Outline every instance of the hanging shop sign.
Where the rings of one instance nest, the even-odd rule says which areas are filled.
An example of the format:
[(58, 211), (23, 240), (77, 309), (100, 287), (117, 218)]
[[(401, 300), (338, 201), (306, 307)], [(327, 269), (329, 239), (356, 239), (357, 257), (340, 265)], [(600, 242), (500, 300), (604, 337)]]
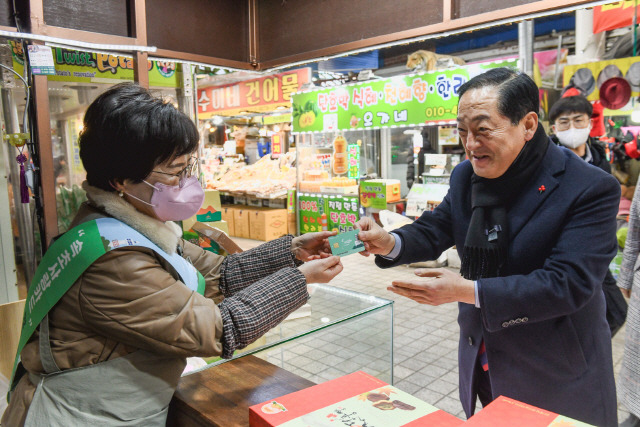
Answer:
[(276, 133), (271, 136), (271, 151), (272, 155), (278, 155), (282, 154), (283, 133)]
[(293, 129), (294, 133), (325, 132), (340, 130), (355, 130), (385, 128), (399, 126), (411, 126), (451, 121), (457, 118), (458, 88), (471, 78), (492, 68), (503, 67), (517, 68), (517, 59), (507, 61), (473, 64), (459, 68), (394, 77), (387, 79), (295, 94), (293, 98)]
[(209, 118), (215, 115), (230, 116), (246, 113), (258, 113), (272, 111), (279, 107), (289, 108), (291, 104), (291, 95), (299, 90), (301, 86), (311, 81), (311, 68), (307, 67), (233, 84), (203, 88), (198, 90), (197, 99), (199, 118), (204, 119)]
[(283, 114), (281, 115), (277, 115), (269, 116), (267, 115), (263, 116), (263, 124), (266, 125), (271, 125), (283, 123), (291, 123), (292, 119), (292, 118), (291, 114)]
[[(89, 83), (108, 83), (113, 84), (124, 81), (134, 81), (134, 68), (133, 59), (129, 57), (111, 55), (103, 53), (89, 52), (59, 48), (52, 48), (55, 74), (46, 76), (51, 81), (59, 81)], [(176, 88), (181, 86), (181, 64), (170, 61), (148, 61), (147, 65), (149, 76), (149, 86), (154, 87)], [(22, 75), (24, 68), (24, 55), (18, 43), (10, 42), (12, 49), (13, 67), (15, 71)]]
[(38, 75), (55, 75), (55, 69), (51, 47), (40, 45), (28, 45), (28, 55), (31, 69), (33, 74)]
[[(594, 101), (601, 99), (600, 89), (604, 82), (610, 79), (619, 77), (623, 78), (628, 82), (631, 91), (630, 96), (632, 98), (640, 95), (640, 57), (623, 58), (572, 65), (565, 65), (563, 76), (563, 87), (570, 85), (570, 84), (586, 94), (587, 100)], [(604, 115), (610, 115), (611, 113), (605, 109)]]
[[(635, 9), (634, 0), (626, 0), (599, 6), (595, 6), (593, 9), (593, 33), (599, 33), (603, 31), (607, 31), (632, 25), (633, 17), (633, 13)], [(640, 14), (637, 14), (638, 18), (640, 18)]]
[(348, 167), (348, 179), (360, 179), (360, 152), (361, 140), (357, 140), (357, 144), (348, 144), (347, 149), (348, 161), (347, 159)]
[(306, 194), (300, 194), (298, 201), (298, 211), (300, 226), (300, 233), (305, 233), (325, 230), (342, 232), (354, 230), (359, 217), (358, 213), (359, 205), (357, 197), (315, 194)]

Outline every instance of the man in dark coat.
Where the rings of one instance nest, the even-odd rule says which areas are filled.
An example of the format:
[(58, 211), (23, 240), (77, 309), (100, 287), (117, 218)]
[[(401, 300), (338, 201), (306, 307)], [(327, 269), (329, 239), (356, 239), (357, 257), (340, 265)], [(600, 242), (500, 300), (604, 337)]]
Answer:
[(484, 405), (503, 395), (598, 426), (617, 426), (616, 398), (609, 328), (605, 316), (605, 302), (602, 285), (609, 263), (616, 253), (616, 214), (620, 191), (615, 179), (601, 170), (592, 167), (570, 152), (551, 143), (538, 121), (539, 102), (538, 88), (528, 76), (501, 67), (475, 77), (459, 88), (458, 129), (469, 160), (462, 162), (452, 173), (449, 193), (433, 212), (426, 212), (414, 223), (391, 233), (385, 232), (368, 217), (359, 222), (359, 237), (365, 244), (365, 255), (376, 254), (376, 264), (383, 268), (437, 258), (441, 252), (455, 244), (462, 260), (461, 275), (446, 269), (418, 269), (416, 279), (393, 282), (389, 290), (424, 304), (459, 303), (459, 368), (460, 398), (467, 417), (473, 415), (477, 396)]

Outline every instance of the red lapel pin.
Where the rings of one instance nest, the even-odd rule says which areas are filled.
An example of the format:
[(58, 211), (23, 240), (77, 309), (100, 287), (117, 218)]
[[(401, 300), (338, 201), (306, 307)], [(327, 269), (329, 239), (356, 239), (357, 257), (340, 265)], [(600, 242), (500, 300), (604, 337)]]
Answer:
[(543, 185), (541, 185), (538, 190), (539, 190), (539, 192), (540, 194), (546, 190), (545, 186)]

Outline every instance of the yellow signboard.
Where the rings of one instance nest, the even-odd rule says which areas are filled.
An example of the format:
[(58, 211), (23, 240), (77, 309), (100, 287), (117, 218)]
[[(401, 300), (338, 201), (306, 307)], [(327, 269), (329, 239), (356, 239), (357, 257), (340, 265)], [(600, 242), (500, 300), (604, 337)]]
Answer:
[[(48, 80), (58, 81), (94, 83), (105, 83), (114, 84), (120, 82), (134, 80), (133, 63), (133, 58), (100, 53), (80, 51), (60, 48), (52, 48), (53, 52), (56, 74), (48, 76)], [(151, 87), (168, 87), (175, 88), (181, 86), (181, 65), (171, 61), (148, 61), (149, 83)], [(9, 41), (12, 48), (13, 64), (14, 70), (22, 75), (24, 68), (24, 56), (20, 43)]]

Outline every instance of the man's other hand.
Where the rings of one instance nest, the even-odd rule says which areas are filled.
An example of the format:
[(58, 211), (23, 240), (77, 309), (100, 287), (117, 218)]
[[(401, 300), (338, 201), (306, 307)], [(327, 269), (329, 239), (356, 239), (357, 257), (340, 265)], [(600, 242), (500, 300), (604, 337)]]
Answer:
[(393, 281), (391, 286), (387, 289), (399, 295), (404, 296), (422, 304), (434, 305), (435, 306), (451, 302), (462, 302), (471, 304), (475, 304), (475, 290), (473, 281), (465, 279), (457, 273), (447, 269), (436, 268), (434, 269), (419, 269), (414, 273), (419, 277), (412, 280), (403, 280)]

